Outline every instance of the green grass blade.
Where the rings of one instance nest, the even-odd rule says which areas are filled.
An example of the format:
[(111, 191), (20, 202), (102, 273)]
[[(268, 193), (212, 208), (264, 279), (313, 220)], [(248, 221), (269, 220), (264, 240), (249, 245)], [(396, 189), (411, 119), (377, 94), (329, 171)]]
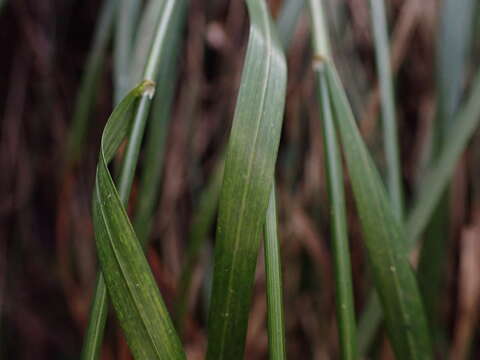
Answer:
[[(201, 195), (198, 207), (194, 211), (194, 218), (191, 231), (189, 233), (189, 238), (186, 253), (186, 257), (179, 283), (179, 294), (177, 303), (176, 318), (176, 323), (180, 333), (183, 328), (184, 317), (187, 309), (188, 295), (191, 282), (192, 272), (197, 261), (199, 253), (207, 236), (207, 233), (214, 221), (217, 209), (217, 204), (222, 183), (224, 155), (220, 156), (222, 165), (217, 167), (204, 193)], [(290, 45), (294, 30), (304, 4), (304, 0), (289, 0), (283, 7), (280, 15), (276, 22), (278, 36), (286, 50)]]
[(376, 59), (381, 95), (381, 101), (385, 155), (387, 166), (387, 186), (393, 209), (401, 222), (403, 218), (403, 194), (401, 178), (401, 170), (397, 129), (393, 80), (391, 70), (390, 53), (384, 1), (382, 0), (370, 0)]
[(108, 169), (108, 165), (122, 141), (126, 137), (132, 117), (130, 116), (135, 110), (138, 102), (144, 97), (150, 97), (154, 89), (154, 83), (146, 80), (128, 94), (114, 110), (105, 127), (101, 142), (101, 150), (98, 163), (94, 194), (93, 219), (100, 261), (109, 294), (131, 350), (136, 359), (186, 359), (182, 347), (161, 297), (154, 278), (126, 212)]
[[(153, 96), (143, 96), (140, 100), (135, 116), (129, 138), (119, 182), (119, 192), (122, 199), (128, 199), (132, 184), (141, 144)], [(161, 57), (162, 49), (165, 51), (164, 47), (168, 40), (168, 37), (175, 36), (175, 32), (172, 32), (172, 23), (175, 18), (175, 14), (182, 8), (184, 1), (166, 0), (162, 2), (163, 6), (160, 11), (160, 17), (156, 27), (155, 35), (143, 73), (142, 78), (145, 80), (156, 81)]]
[(363, 229), (368, 256), (376, 289), (379, 295), (385, 317), (387, 330), (397, 357), (403, 359), (433, 359), (430, 337), (422, 302), (413, 271), (408, 260), (405, 237), (402, 226), (399, 222), (392, 208), (379, 175), (375, 168), (372, 160), (356, 126), (354, 117), (339, 79), (332, 65), (327, 62), (326, 69), (332, 101), (335, 112), (335, 120), (341, 136), (355, 198)]
[[(317, 78), (318, 96), (322, 114), (323, 139), (325, 151), (325, 164), (326, 176), (331, 212), (331, 228), (334, 259), (334, 267), (336, 287), (336, 307), (341, 356), (342, 359), (357, 359), (356, 328), (351, 271), (346, 214), (345, 199), (343, 184), (342, 164), (332, 115), (331, 102), (324, 65), (315, 63), (315, 74)], [(312, 0), (310, 4), (310, 12), (312, 16), (313, 32), (313, 46), (315, 54), (321, 54), (329, 58), (330, 54), (329, 44), (326, 38), (326, 31), (325, 22), (320, 9), (320, 3)], [(314, 61), (322, 61), (318, 59)]]
[(291, 43), (293, 37), (295, 33), (294, 31), (297, 24), (302, 11), (305, 5), (305, 0), (289, 0), (285, 1), (280, 13), (276, 22), (277, 26), (277, 33), (280, 40), (284, 49), (288, 49)]
[(223, 164), (224, 160), (222, 156), (206, 188), (202, 193), (198, 202), (198, 205), (194, 211), (194, 217), (189, 231), (188, 240), (188, 245), (186, 253), (186, 257), (179, 282), (178, 298), (175, 313), (176, 322), (179, 333), (182, 333), (188, 302), (193, 272), (203, 245), (205, 240), (214, 223), (217, 214), (218, 202), (222, 184), (224, 167)]
[(440, 26), (437, 47), (437, 61), (436, 68), (438, 98), (437, 111), (439, 130), (443, 137), (448, 136), (448, 132), (453, 123), (452, 119), (460, 103), (465, 83), (466, 65), (474, 29), (473, 25), (476, 5), (474, 0), (443, 0), (440, 18)]
[(81, 356), (81, 360), (100, 359), (102, 341), (103, 341), (104, 330), (106, 323), (108, 310), (107, 306), (108, 302), (107, 291), (102, 273), (100, 271), (97, 276), (94, 293), (89, 315), (89, 321), (85, 336), (83, 340), (83, 346)]
[(414, 247), (418, 239), (428, 222), (436, 206), (447, 186), (450, 180), (456, 165), (461, 155), (475, 131), (478, 127), (480, 119), (480, 71), (477, 71), (473, 85), (467, 100), (453, 121), (456, 125), (450, 130), (448, 140), (439, 155), (435, 163), (424, 177), (422, 184), (420, 185), (417, 198), (407, 220), (407, 233), (408, 245), (411, 250)]
[(180, 51), (180, 36), (183, 28), (186, 11), (185, 1), (180, 11), (176, 12), (177, 19), (173, 20), (173, 32), (175, 36), (169, 37), (165, 45), (165, 50), (161, 54), (160, 63), (164, 64), (159, 71), (157, 82), (162, 85), (158, 90), (153, 102), (150, 123), (150, 130), (148, 131), (145, 148), (144, 170), (141, 176), (138, 197), (138, 205), (134, 223), (136, 232), (138, 237), (143, 244), (146, 244), (150, 233), (154, 210), (157, 203), (164, 162), (167, 135), (171, 117), (171, 110), (173, 99), (175, 92), (175, 85), (177, 77), (177, 70), (178, 54)]
[(382, 319), (382, 313), (381, 304), (377, 294), (375, 291), (371, 291), (367, 299), (366, 304), (360, 317), (358, 324), (358, 332), (357, 330), (359, 352), (361, 356), (365, 357), (372, 345), (374, 341)]
[[(437, 64), (436, 68), (437, 86), (437, 109), (436, 120), (433, 127), (433, 146), (431, 153), (431, 163), (435, 161), (439, 153), (449, 139), (454, 119), (454, 115), (458, 108), (464, 88), (467, 66), (467, 57), (473, 30), (473, 18), (475, 2), (471, 0), (444, 0), (442, 4), (442, 9), (440, 17), (440, 26), (437, 47)], [(436, 207), (430, 222), (426, 230), (419, 258), (418, 269), (418, 278), (431, 327), (434, 331), (435, 338), (440, 338), (442, 327), (439, 315), (442, 288), (445, 284), (445, 267), (449, 260), (449, 196), (447, 190)]]
[(133, 47), (133, 57), (130, 64), (130, 76), (129, 87), (133, 86), (141, 80), (146, 67), (147, 61), (156, 32), (157, 26), (164, 10), (163, 9), (165, 5), (165, 0), (150, 0), (145, 6), (138, 27), (135, 38), (135, 44)]
[(323, 132), (326, 159), (325, 162), (332, 218), (331, 223), (332, 232), (333, 236), (332, 240), (334, 257), (334, 265), (336, 288), (336, 302), (339, 333), (341, 348), (342, 359), (353, 359), (357, 358), (356, 329), (351, 270), (346, 213), (343, 184), (343, 176), (341, 168), (342, 164), (338, 147), (331, 110), (330, 99), (326, 82), (325, 76), (319, 74), (320, 96), (320, 103), (322, 108)]
[[(177, 36), (175, 32), (179, 30), (174, 23), (179, 20), (177, 15), (184, 5), (183, 1), (176, 2), (171, 0), (164, 1), (155, 1), (156, 6), (160, 5), (164, 6), (155, 9), (159, 11), (162, 9), (161, 15), (156, 17), (157, 23), (147, 22), (155, 30), (149, 30), (152, 35), (149, 39), (151, 40), (150, 54), (147, 61), (141, 61), (146, 66), (143, 74), (146, 79), (156, 79), (160, 60), (164, 60), (168, 64), (166, 52), (160, 52), (161, 47), (169, 43), (170, 39)], [(144, 128), (151, 100), (151, 96), (142, 96), (135, 110), (135, 118), (129, 142), (120, 180), (119, 192), (123, 203), (127, 203), (132, 183)], [(98, 276), (95, 293), (90, 312), (90, 320), (85, 339), (82, 354), (82, 360), (89, 360), (98, 359), (99, 355), (97, 346), (90, 345), (100, 343), (103, 336), (105, 321), (99, 321), (95, 318), (105, 319), (108, 308), (106, 289), (102, 281), (102, 276)], [(145, 52), (138, 50), (137, 56), (146, 56)], [(142, 49), (149, 48), (142, 43), (143, 47), (137, 46)], [(145, 11), (151, 11), (152, 7), (147, 7)], [(94, 324), (103, 325), (98, 327)]]
[(268, 330), (269, 352), (269, 359), (274, 360), (282, 360), (286, 358), (284, 315), (282, 289), (282, 280), (281, 261), (280, 246), (277, 231), (277, 215), (276, 204), (275, 185), (273, 185), (268, 205), (265, 224), (264, 228), (265, 266), (267, 289), (267, 312)]
[(274, 33), (275, 28), (271, 21), (265, 1), (261, 0), (247, 0), (251, 24), (247, 53), (226, 157), (224, 179), (221, 192), (215, 249), (214, 276), (208, 328), (209, 340), (207, 354), (207, 359), (242, 359), (243, 355), (254, 274), (258, 254), (260, 233), (264, 224), (269, 197), (273, 182), (274, 169), (280, 136), (285, 99), (286, 77), (286, 65), (282, 49)]
[(93, 106), (98, 87), (99, 79), (101, 75), (101, 70), (104, 62), (106, 50), (111, 36), (113, 25), (114, 15), (117, 8), (117, 0), (106, 0), (104, 3), (100, 13), (100, 17), (96, 27), (93, 39), (93, 44), (87, 59), (85, 74), (83, 75), (79, 91), (77, 95), (74, 110), (72, 125), (68, 140), (67, 161), (71, 163), (77, 160), (80, 155), (87, 129), (88, 123)]
[[(478, 71), (470, 93), (466, 102), (455, 117), (454, 123), (459, 124), (451, 129), (448, 141), (429, 171), (425, 175), (413, 207), (409, 212), (406, 222), (406, 241), (408, 250), (412, 251), (415, 247), (421, 234), (425, 229), (434, 212), (436, 207), (449, 183), (459, 159), (479, 125), (480, 119), (480, 73)], [(361, 353), (365, 353), (372, 342), (374, 334), (380, 323), (382, 316), (378, 301), (372, 293), (367, 302), (366, 309), (359, 322), (359, 347)]]
[(115, 103), (117, 104), (125, 95), (130, 88), (129, 80), (131, 55), (133, 41), (139, 13), (141, 6), (141, 2), (137, 0), (117, 0), (120, 4), (117, 13), (115, 31), (114, 64)]
[(416, 281), (407, 257), (403, 229), (391, 207), (382, 182), (359, 132), (345, 92), (334, 67), (328, 57), (328, 40), (320, 6), (312, 0), (312, 16), (317, 34), (318, 48), (322, 53), (316, 55), (322, 62), (315, 66), (324, 66), (336, 124), (342, 140), (354, 194), (363, 229), (369, 262), (371, 267), (376, 288), (379, 294), (386, 318), (387, 329), (395, 352), (400, 359), (432, 359), (433, 357), (425, 315)]

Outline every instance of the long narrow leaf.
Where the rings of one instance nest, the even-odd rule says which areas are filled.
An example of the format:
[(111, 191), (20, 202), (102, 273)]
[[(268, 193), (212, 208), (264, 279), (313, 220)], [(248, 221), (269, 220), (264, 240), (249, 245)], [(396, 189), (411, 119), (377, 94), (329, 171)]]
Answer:
[[(436, 68), (437, 86), (437, 109), (436, 118), (432, 128), (433, 138), (430, 163), (434, 163), (443, 147), (449, 142), (451, 128), (454, 126), (454, 115), (458, 108), (464, 88), (467, 65), (467, 55), (472, 37), (475, 0), (446, 0), (442, 2), (441, 23), (437, 46), (437, 64)], [(448, 188), (437, 205), (426, 231), (419, 258), (418, 267), (418, 278), (429, 320), (435, 338), (438, 338), (442, 330), (442, 323), (440, 315), (440, 303), (442, 290), (445, 283), (445, 269), (450, 258), (449, 243), (449, 198)]]
[(154, 90), (154, 84), (147, 80), (129, 93), (113, 112), (102, 135), (101, 148), (97, 171), (94, 194), (93, 218), (100, 261), (110, 297), (130, 348), (136, 359), (185, 359), (179, 338), (176, 334), (141, 246), (134, 232), (108, 169), (108, 165), (119, 146), (127, 134), (131, 119), (131, 114), (142, 97), (151, 97)]
[[(334, 67), (327, 54), (316, 54), (322, 61), (321, 65), (325, 67), (327, 81), (335, 116), (334, 117), (342, 142), (355, 198), (363, 229), (369, 262), (377, 291), (380, 297), (386, 319), (387, 329), (395, 352), (400, 359), (432, 359), (433, 355), (424, 311), (415, 278), (407, 257), (403, 229), (391, 207), (382, 182), (359, 132), (344, 90)], [(318, 41), (328, 43), (326, 29), (319, 29)], [(318, 18), (322, 18), (322, 10), (319, 6), (314, 9), (319, 12)], [(329, 48), (325, 45), (318, 48)]]
[(85, 70), (75, 104), (71, 130), (68, 141), (68, 157), (67, 161), (71, 162), (77, 159), (81, 151), (87, 129), (89, 117), (94, 103), (97, 87), (105, 57), (105, 53), (112, 33), (114, 15), (117, 7), (117, 0), (106, 0), (100, 13), (100, 18), (95, 30), (93, 45), (88, 57)]
[[(207, 233), (214, 221), (216, 213), (218, 200), (222, 183), (224, 156), (220, 155), (221, 166), (218, 166), (211, 178), (210, 182), (201, 196), (198, 205), (194, 211), (194, 218), (189, 235), (185, 261), (179, 283), (179, 293), (176, 314), (176, 323), (180, 333), (182, 332), (184, 318), (187, 308), (188, 296), (193, 270), (197, 260), (200, 251), (204, 242), (207, 237)], [(294, 31), (304, 5), (304, 0), (290, 0), (283, 5), (281, 12), (276, 22), (278, 32), (278, 36), (285, 50), (290, 46)], [(267, 297), (270, 296), (267, 289)], [(276, 316), (281, 316), (278, 312)], [(276, 280), (281, 281), (280, 277)]]
[[(149, 47), (142, 43), (141, 47), (137, 43), (137, 56), (146, 56), (144, 49), (149, 48), (150, 52), (147, 60), (141, 62), (145, 67), (143, 73), (145, 79), (156, 79), (160, 61), (166, 65), (168, 57), (164, 55), (166, 50), (161, 51), (161, 48), (169, 43), (171, 37), (176, 37), (176, 31), (180, 30), (175, 26), (175, 20), (180, 19), (175, 15), (181, 11), (184, 5), (184, 1), (174, 1), (170, 0), (155, 1), (150, 4), (161, 6), (155, 9), (159, 11), (160, 15), (156, 16), (157, 23), (155, 24), (150, 21), (144, 21), (143, 32), (153, 34), (149, 38), (151, 42)], [(152, 96), (142, 96), (135, 109), (135, 115), (124, 164), (122, 170), (119, 189), (121, 199), (125, 205), (128, 200), (135, 170), (139, 151)], [(91, 308), (89, 325), (85, 339), (82, 354), (82, 360), (88, 360), (97, 359), (99, 355), (99, 345), (103, 336), (106, 316), (108, 309), (106, 288), (103, 283), (103, 276), (98, 274), (95, 293)], [(152, 30), (144, 30), (148, 25), (153, 26)], [(144, 11), (152, 11), (152, 5)]]
[(401, 171), (395, 109), (394, 89), (391, 71), (390, 53), (386, 20), (384, 0), (370, 0), (372, 16), (372, 21), (375, 44), (375, 53), (380, 86), (384, 141), (385, 155), (387, 166), (387, 186), (392, 206), (400, 221), (403, 219), (403, 192), (401, 182)]
[(369, 262), (371, 264), (374, 283), (384, 311), (387, 329), (395, 352), (400, 359), (432, 359), (433, 357), (426, 317), (413, 271), (409, 263), (403, 229), (391, 207), (379, 175), (375, 168), (364, 143), (361, 138), (345, 94), (333, 67), (327, 63), (327, 75), (335, 113), (336, 124), (341, 136), (353, 189), (363, 229)]
[[(325, 68), (320, 59), (316, 59), (315, 67), (317, 80), (319, 105), (322, 111), (322, 119), (323, 137), (325, 152), (325, 167), (331, 212), (331, 228), (334, 259), (334, 268), (336, 284), (336, 310), (338, 322), (339, 337), (341, 346), (341, 359), (357, 359), (356, 329), (351, 270), (346, 213), (342, 166), (339, 148), (333, 120), (330, 95), (325, 74)], [(314, 0), (310, 0), (310, 7), (312, 18), (313, 46), (315, 53), (330, 58), (330, 49), (326, 34), (325, 20), (319, 8), (320, 4)]]
[(274, 33), (275, 29), (270, 19), (265, 1), (261, 0), (247, 0), (251, 24), (247, 54), (233, 123), (226, 157), (224, 179), (221, 193), (215, 250), (214, 276), (209, 319), (209, 338), (207, 359), (242, 359), (243, 355), (255, 266), (258, 254), (260, 232), (264, 223), (273, 181), (273, 176), (280, 135), (285, 98), (286, 76), (286, 65), (281, 46)]
[(198, 205), (194, 210), (194, 216), (189, 231), (188, 240), (188, 244), (185, 256), (186, 257), (179, 281), (179, 292), (175, 313), (175, 318), (177, 327), (180, 333), (182, 333), (184, 319), (187, 309), (189, 294), (193, 272), (201, 250), (209, 231), (212, 227), (216, 218), (219, 198), (222, 184), (224, 167), (224, 157), (221, 156), (218, 164), (206, 188), (202, 193), (197, 203)]
[(417, 198), (407, 220), (408, 246), (412, 250), (431, 216), (443, 192), (446, 188), (461, 155), (479, 125), (480, 117), (480, 71), (477, 71), (468, 99), (453, 121), (456, 125), (451, 129), (448, 140), (438, 157), (438, 159), (424, 177), (419, 189)]
[(132, 59), (131, 53), (135, 30), (138, 17), (141, 6), (141, 2), (137, 0), (117, 0), (120, 4), (117, 12), (116, 23), (114, 54), (114, 79), (115, 89), (114, 93), (115, 97), (115, 103), (117, 103), (123, 98), (130, 87), (129, 85), (130, 63)]
[(164, 52), (162, 50), (160, 63), (164, 65), (160, 68), (157, 78), (157, 83), (162, 85), (157, 91), (153, 102), (150, 123), (146, 141), (145, 150), (144, 170), (141, 176), (138, 197), (138, 204), (134, 223), (135, 231), (142, 244), (146, 244), (150, 233), (153, 214), (157, 201), (164, 162), (167, 132), (171, 117), (171, 109), (175, 91), (175, 85), (177, 77), (177, 67), (178, 57), (181, 47), (180, 41), (186, 13), (186, 3), (183, 2), (182, 8), (175, 13), (176, 18), (172, 20), (173, 36), (169, 37), (164, 45)]
[(265, 267), (267, 286), (267, 310), (269, 353), (269, 359), (274, 360), (282, 360), (286, 358), (284, 315), (282, 288), (282, 278), (281, 263), (280, 246), (277, 231), (277, 215), (276, 204), (275, 185), (273, 185), (271, 192), (266, 216), (264, 236), (265, 258)]
[(277, 27), (278, 36), (282, 44), (284, 49), (288, 49), (294, 35), (294, 31), (297, 24), (302, 11), (305, 5), (305, 0), (286, 0), (284, 4), (276, 21)]
[[(439, 155), (438, 159), (425, 176), (412, 209), (409, 212), (406, 223), (406, 242), (409, 252), (414, 249), (420, 236), (425, 229), (453, 174), (456, 164), (471, 138), (479, 126), (480, 118), (480, 72), (477, 72), (469, 97), (455, 118), (454, 123), (459, 124), (450, 131), (449, 140)], [(359, 324), (359, 346), (361, 354), (365, 352), (373, 340), (373, 335), (382, 318), (379, 301), (371, 294)]]

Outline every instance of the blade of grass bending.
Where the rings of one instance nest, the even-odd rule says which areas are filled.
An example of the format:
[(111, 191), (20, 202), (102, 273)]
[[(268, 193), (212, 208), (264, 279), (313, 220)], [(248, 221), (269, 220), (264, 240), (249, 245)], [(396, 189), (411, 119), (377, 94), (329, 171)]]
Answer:
[(218, 203), (223, 177), (223, 167), (224, 157), (222, 156), (206, 188), (202, 193), (198, 202), (198, 206), (194, 211), (194, 215), (188, 237), (188, 244), (185, 261), (180, 278), (179, 283), (178, 299), (175, 311), (175, 316), (177, 328), (181, 335), (183, 329), (185, 316), (186, 315), (193, 272), (208, 233), (214, 223), (217, 213)]
[(387, 330), (394, 350), (398, 358), (405, 359), (433, 359), (431, 343), (425, 313), (413, 270), (409, 264), (403, 227), (399, 222), (390, 204), (381, 180), (358, 130), (346, 96), (333, 66), (328, 62), (326, 65), (328, 82), (335, 114), (335, 120), (341, 136), (355, 198), (363, 229), (369, 262), (372, 269), (372, 273), (376, 290), (379, 295), (385, 317)]
[(286, 359), (284, 315), (282, 288), (282, 276), (280, 246), (277, 231), (277, 217), (275, 187), (275, 181), (271, 191), (266, 215), (266, 219), (264, 229), (264, 244), (265, 250), (264, 254), (267, 289), (267, 314), (268, 330), (269, 352), (269, 359), (274, 360), (281, 360)]
[(115, 31), (114, 62), (114, 81), (115, 87), (114, 96), (116, 105), (122, 99), (130, 88), (129, 80), (131, 55), (132, 47), (139, 13), (141, 6), (141, 2), (137, 0), (119, 0), (120, 5), (117, 13)]
[(245, 63), (226, 157), (224, 178), (220, 198), (219, 212), (215, 247), (213, 285), (208, 324), (208, 341), (207, 359), (242, 359), (243, 355), (254, 276), (259, 246), (259, 236), (265, 221), (266, 212), (272, 187), (274, 169), (279, 142), (285, 101), (286, 75), (286, 64), (282, 49), (274, 33), (275, 29), (270, 18), (265, 0), (246, 0), (250, 18), (250, 33)]
[(73, 118), (67, 146), (67, 162), (70, 164), (78, 159), (82, 148), (89, 120), (98, 86), (98, 82), (101, 75), (101, 70), (104, 62), (106, 50), (112, 33), (114, 15), (117, 8), (117, 0), (106, 0), (103, 5), (100, 13), (100, 17), (95, 30), (93, 40), (93, 45), (88, 56), (86, 67), (75, 102)]
[[(161, 14), (156, 18), (158, 22), (154, 25), (151, 21), (143, 23), (152, 26), (155, 30), (150, 38), (152, 41), (148, 61), (145, 65), (144, 76), (147, 79), (155, 79), (158, 71), (158, 62), (164, 52), (160, 51), (164, 43), (168, 43), (168, 39), (172, 36), (170, 27), (175, 29), (175, 26), (171, 26), (172, 19), (176, 19), (175, 15), (184, 5), (183, 1), (176, 2), (171, 0), (155, 1), (151, 4), (158, 4), (165, 7), (154, 8)], [(82, 360), (87, 360), (98, 359), (99, 355), (99, 345), (103, 336), (106, 316), (108, 309), (106, 288), (103, 283), (103, 276), (98, 274), (95, 293), (90, 312), (90, 319), (84, 343), (82, 354)], [(134, 174), (145, 123), (148, 113), (148, 109), (150, 105), (151, 97), (146, 96), (142, 96), (136, 109), (134, 124), (128, 145), (126, 160), (123, 167), (120, 182), (120, 194), (123, 204), (127, 203)], [(144, 51), (137, 51), (136, 54), (140, 56), (146, 55)], [(143, 43), (143, 47), (137, 46), (138, 49), (142, 49), (147, 48)], [(145, 11), (151, 11), (153, 7), (147, 7)]]
[[(425, 316), (414, 275), (408, 261), (403, 235), (403, 229), (390, 206), (386, 193), (378, 173), (360, 135), (346, 96), (333, 64), (327, 59), (323, 58), (323, 54), (318, 54), (319, 59), (323, 59), (331, 99), (335, 114), (334, 118), (342, 140), (355, 198), (364, 233), (368, 256), (377, 290), (380, 296), (383, 308), (386, 314), (387, 326), (394, 350), (399, 358), (406, 359), (417, 358), (428, 359), (433, 357)], [(319, 29), (319, 41), (328, 43), (325, 29)], [(317, 6), (315, 12), (322, 12), (321, 7)], [(311, 14), (320, 18), (321, 14)]]
[[(351, 270), (345, 202), (343, 183), (342, 164), (332, 116), (331, 101), (325, 74), (325, 69), (321, 59), (314, 59), (314, 66), (318, 89), (318, 98), (322, 113), (323, 140), (325, 149), (325, 166), (331, 213), (331, 228), (334, 257), (334, 268), (336, 284), (336, 308), (341, 354), (341, 359), (357, 359), (356, 329)], [(327, 38), (325, 20), (318, 1), (310, 0), (310, 12), (312, 16), (313, 47), (314, 53), (329, 58), (331, 57), (329, 44)]]
[(382, 0), (370, 0), (376, 59), (381, 95), (381, 101), (385, 155), (387, 166), (387, 186), (393, 209), (401, 222), (403, 219), (403, 193), (401, 181), (401, 170), (395, 108), (394, 86), (391, 71), (390, 53), (384, 1)]
[(138, 102), (144, 97), (151, 97), (155, 86), (152, 81), (146, 80), (128, 94), (114, 110), (105, 127), (101, 142), (101, 148), (97, 170), (93, 200), (93, 218), (99, 256), (103, 275), (119, 321), (125, 333), (127, 341), (135, 359), (186, 359), (183, 350), (160, 294), (154, 278), (118, 193), (108, 169), (108, 165), (123, 140), (127, 135), (130, 124)]
[[(454, 123), (459, 124), (451, 129), (449, 139), (440, 153), (434, 165), (428, 170), (420, 187), (413, 208), (409, 211), (406, 223), (406, 241), (408, 250), (412, 251), (416, 245), (444, 192), (448, 185), (460, 157), (479, 125), (480, 119), (480, 72), (478, 70), (467, 101), (455, 117)], [(378, 300), (371, 294), (364, 313), (361, 318), (359, 326), (359, 338), (360, 352), (365, 353), (373, 340), (373, 335), (380, 323), (382, 316)]]

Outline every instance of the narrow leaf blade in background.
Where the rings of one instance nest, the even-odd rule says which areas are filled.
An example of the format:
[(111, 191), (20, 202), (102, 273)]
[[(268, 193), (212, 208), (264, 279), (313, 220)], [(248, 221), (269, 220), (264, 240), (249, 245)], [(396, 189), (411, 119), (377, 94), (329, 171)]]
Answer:
[(383, 125), (383, 137), (387, 170), (387, 187), (393, 209), (401, 222), (403, 218), (403, 195), (400, 157), (397, 131), (396, 112), (394, 93), (394, 87), (391, 69), (390, 54), (390, 50), (384, 0), (370, 0), (371, 14), (375, 46), (375, 52), (381, 95), (381, 102)]
[[(406, 244), (409, 252), (414, 250), (433, 213), (452, 177), (455, 167), (473, 135), (478, 128), (480, 121), (480, 71), (478, 71), (469, 93), (468, 98), (455, 117), (454, 123), (459, 124), (450, 131), (449, 140), (430, 169), (426, 173), (418, 191), (412, 208), (408, 213), (406, 221)], [(365, 352), (373, 340), (373, 335), (381, 320), (382, 315), (378, 300), (371, 293), (359, 324), (359, 342), (361, 354)]]
[[(455, 124), (455, 114), (458, 109), (465, 86), (465, 78), (468, 67), (468, 55), (473, 35), (473, 25), (475, 1), (471, 0), (443, 0), (441, 4), (439, 33), (437, 37), (436, 82), (436, 105), (437, 109), (435, 119), (431, 131), (430, 165), (435, 163), (441, 151), (450, 140), (450, 133)], [(440, 315), (440, 303), (443, 297), (441, 295), (446, 284), (444, 275), (451, 258), (450, 223), (450, 207), (448, 187), (437, 205), (425, 232), (418, 263), (418, 279), (436, 346), (440, 352), (444, 350), (438, 347), (442, 343), (441, 339), (445, 336), (443, 329), (446, 321)]]
[(117, 0), (106, 0), (103, 5), (93, 39), (93, 45), (91, 49), (87, 60), (85, 74), (83, 75), (81, 84), (76, 99), (70, 134), (69, 135), (67, 147), (67, 161), (71, 163), (79, 157), (85, 138), (87, 129), (97, 90), (102, 67), (105, 59), (107, 47), (112, 33), (114, 16), (117, 9)]
[(336, 288), (336, 310), (340, 344), (341, 359), (357, 359), (357, 340), (351, 268), (344, 188), (343, 180), (342, 163), (333, 118), (331, 100), (323, 62), (323, 58), (317, 58), (317, 54), (327, 58), (331, 57), (325, 20), (318, 1), (310, 0), (310, 11), (312, 18), (312, 23), (314, 58), (313, 62), (317, 84), (318, 101), (322, 116), (321, 120), (325, 155), (324, 161), (327, 186), (328, 190), (331, 219), (330, 218), (334, 261), (334, 268)]
[(286, 359), (285, 330), (284, 319), (283, 296), (281, 260), (280, 244), (277, 232), (277, 212), (275, 183), (273, 184), (267, 210), (264, 234), (264, 246), (265, 268), (267, 288), (266, 290), (267, 296), (267, 312), (268, 330), (269, 352), (269, 359), (274, 360), (281, 360)]

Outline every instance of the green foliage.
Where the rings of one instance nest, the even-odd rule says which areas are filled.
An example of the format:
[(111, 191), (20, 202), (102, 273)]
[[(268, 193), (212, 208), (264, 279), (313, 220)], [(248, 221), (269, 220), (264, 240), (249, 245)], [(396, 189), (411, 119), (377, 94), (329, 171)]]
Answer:
[(245, 64), (226, 156), (223, 185), (221, 190), (215, 250), (214, 278), (208, 325), (209, 329), (208, 333), (209, 339), (207, 359), (242, 359), (243, 355), (253, 281), (259, 246), (259, 238), (264, 222), (272, 186), (276, 155), (279, 143), (285, 97), (286, 77), (286, 65), (281, 46), (275, 35), (275, 28), (270, 19), (265, 1), (247, 0), (250, 19), (250, 34)]
[(115, 109), (105, 127), (101, 142), (101, 149), (95, 184), (93, 214), (97, 245), (102, 271), (118, 319), (123, 329), (130, 348), (136, 359), (184, 359), (185, 355), (180, 342), (161, 297), (140, 243), (137, 238), (108, 169), (108, 165), (121, 143), (127, 135), (135, 108), (142, 99), (151, 97), (154, 90), (154, 83), (146, 80), (128, 94)]

